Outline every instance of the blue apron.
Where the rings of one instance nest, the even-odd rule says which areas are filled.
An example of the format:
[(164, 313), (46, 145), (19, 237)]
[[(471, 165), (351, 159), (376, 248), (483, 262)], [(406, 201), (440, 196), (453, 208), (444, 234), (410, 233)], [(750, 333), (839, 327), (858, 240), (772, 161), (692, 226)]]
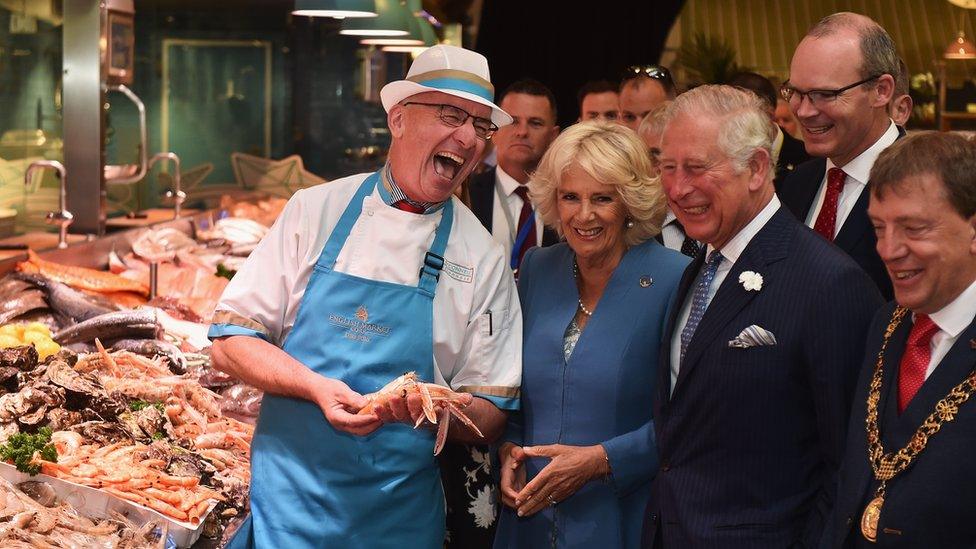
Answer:
[[(444, 539), (444, 498), (433, 452), (434, 432), (401, 424), (387, 424), (363, 438), (338, 431), (329, 424), (318, 406), (308, 401), (265, 394), (252, 444), (251, 514), (228, 547), (419, 548), (440, 548)], [(425, 382), (433, 382), (433, 299), (453, 219), (452, 202), (447, 202), (415, 287), (371, 280), (333, 271), (336, 260), (362, 209), (362, 204), (381, 179), (375, 172), (362, 184), (340, 218), (314, 268), (298, 310), (296, 321), (282, 349), (320, 375), (343, 381), (360, 394), (374, 392), (400, 374), (413, 370)]]

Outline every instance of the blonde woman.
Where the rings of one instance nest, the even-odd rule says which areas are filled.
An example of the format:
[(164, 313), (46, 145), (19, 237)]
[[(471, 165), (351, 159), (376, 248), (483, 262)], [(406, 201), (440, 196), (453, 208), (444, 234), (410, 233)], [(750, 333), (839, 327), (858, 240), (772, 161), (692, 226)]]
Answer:
[(506, 438), (500, 449), (502, 498), (505, 505), (494, 547), (639, 547), (642, 517), (657, 464), (650, 405), (657, 376), (658, 349), (666, 313), (688, 258), (655, 242), (665, 211), (665, 199), (644, 145), (634, 132), (615, 124), (596, 122), (575, 125), (561, 134), (549, 148), (529, 184), (531, 198), (546, 225), (555, 229), (566, 241), (554, 246), (529, 250), (522, 263), (519, 284), (524, 323), (522, 411), (510, 417)]

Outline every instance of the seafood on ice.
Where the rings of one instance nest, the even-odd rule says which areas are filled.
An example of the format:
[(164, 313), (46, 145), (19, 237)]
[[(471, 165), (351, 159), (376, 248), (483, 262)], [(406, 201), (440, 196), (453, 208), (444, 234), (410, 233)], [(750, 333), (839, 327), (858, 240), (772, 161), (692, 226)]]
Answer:
[(29, 273), (39, 273), (47, 277), (77, 289), (97, 292), (105, 294), (113, 294), (117, 292), (131, 292), (140, 296), (145, 297), (149, 295), (149, 289), (147, 285), (108, 272), (57, 263), (41, 259), (33, 250), (28, 250), (28, 261), (22, 262), (16, 266), (19, 271)]
[(404, 398), (410, 394), (420, 394), (424, 414), (418, 420), (414, 427), (419, 427), (424, 419), (438, 426), (433, 455), (438, 455), (443, 448), (452, 415), (481, 438), (485, 437), (478, 428), (461, 410), (472, 402), (472, 394), (458, 393), (440, 385), (422, 382), (415, 372), (408, 372), (394, 379), (378, 391), (363, 396), (369, 401), (358, 413), (363, 414), (371, 413), (375, 405), (382, 405), (394, 398)]

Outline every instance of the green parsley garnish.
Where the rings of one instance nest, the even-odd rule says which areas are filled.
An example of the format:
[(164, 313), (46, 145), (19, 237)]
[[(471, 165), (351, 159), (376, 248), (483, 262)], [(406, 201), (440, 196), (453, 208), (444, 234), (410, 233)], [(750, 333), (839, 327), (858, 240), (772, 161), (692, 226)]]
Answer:
[(35, 435), (24, 433), (13, 434), (0, 448), (0, 459), (14, 464), (19, 471), (33, 475), (39, 474), (41, 466), (32, 462), (35, 451), (39, 453), (41, 459), (52, 462), (57, 462), (58, 455), (54, 446), (51, 442), (52, 429), (43, 426)]

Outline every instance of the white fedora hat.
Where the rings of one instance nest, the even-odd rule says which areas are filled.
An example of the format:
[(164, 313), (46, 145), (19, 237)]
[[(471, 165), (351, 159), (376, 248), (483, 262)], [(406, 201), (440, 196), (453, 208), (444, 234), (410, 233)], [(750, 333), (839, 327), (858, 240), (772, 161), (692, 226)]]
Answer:
[(494, 95), (494, 88), (490, 81), (487, 59), (478, 53), (455, 46), (443, 45), (435, 45), (422, 52), (413, 62), (405, 79), (388, 83), (382, 88), (380, 94), (382, 103), (387, 113), (394, 106), (409, 97), (424, 92), (435, 91), (452, 95), (491, 107), (491, 121), (499, 126), (510, 124), (513, 120), (511, 116), (493, 103)]

